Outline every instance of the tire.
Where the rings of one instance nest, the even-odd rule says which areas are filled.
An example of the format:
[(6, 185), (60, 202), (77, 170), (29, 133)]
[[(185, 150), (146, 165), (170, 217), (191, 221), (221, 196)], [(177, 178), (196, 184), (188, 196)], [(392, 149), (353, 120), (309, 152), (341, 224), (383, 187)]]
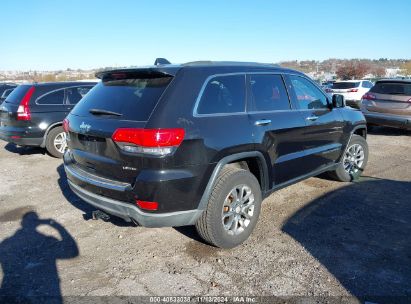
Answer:
[[(328, 172), (330, 176), (337, 181), (348, 182), (356, 180), (360, 177), (367, 164), (368, 160), (368, 153), (369, 153), (367, 141), (361, 136), (357, 135), (353, 135), (338, 167), (335, 171)], [(348, 153), (354, 153), (357, 146), (360, 146), (363, 153), (357, 152), (359, 153), (354, 154), (354, 159), (358, 160), (354, 167), (351, 163), (351, 166), (348, 168), (348, 172), (346, 169), (347, 164), (350, 163), (350, 159), (346, 159), (349, 157)], [(362, 162), (358, 162), (361, 158)], [(362, 154), (363, 158), (360, 157)]]
[[(56, 143), (60, 136), (65, 138), (65, 134), (63, 128), (60, 126), (58, 126), (49, 131), (49, 132), (46, 139), (46, 148), (49, 154), (57, 158), (62, 158), (64, 154), (65, 149), (67, 148), (66, 143), (62, 144), (64, 148), (63, 150), (62, 147), (59, 151), (58, 147), (60, 146)], [(64, 150), (63, 152), (60, 151)]]
[[(207, 206), (198, 220), (196, 224), (197, 231), (202, 238), (211, 245), (222, 248), (232, 248), (241, 244), (250, 236), (257, 222), (260, 213), (262, 198), (261, 189), (258, 181), (255, 176), (247, 170), (225, 166), (219, 175), (209, 198)], [(236, 193), (240, 200), (237, 201), (232, 193)], [(227, 229), (223, 223), (226, 223)]]

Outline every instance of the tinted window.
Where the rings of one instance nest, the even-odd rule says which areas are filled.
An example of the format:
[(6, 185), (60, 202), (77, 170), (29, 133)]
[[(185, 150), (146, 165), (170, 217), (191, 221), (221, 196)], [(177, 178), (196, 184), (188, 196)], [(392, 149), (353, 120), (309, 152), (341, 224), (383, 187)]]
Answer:
[[(92, 89), (88, 93), (73, 109), (74, 115), (87, 116), (92, 114), (88, 113), (90, 109), (99, 109), (106, 110), (122, 114), (121, 118), (129, 120), (146, 121), (149, 117), (160, 97), (170, 82), (172, 77), (166, 77), (150, 76), (144, 75), (128, 74), (122, 73), (106, 79), (99, 83)], [(114, 79), (118, 77), (121, 79)]]
[(230, 75), (228, 76), (218, 76), (213, 78), (207, 83), (200, 100), (197, 110), (198, 114), (232, 113), (245, 112), (245, 75)]
[(1, 96), (1, 98), (6, 99), (4, 98), (8, 98), (6, 97), (11, 94), (11, 92), (15, 89), (6, 89)]
[(20, 104), (21, 101), (27, 92), (31, 87), (31, 85), (20, 85), (10, 93), (10, 94), (6, 99), (5, 101), (8, 103)]
[(369, 91), (371, 92), (383, 94), (400, 95), (411, 96), (411, 83), (391, 82), (377, 82), (373, 88)]
[(282, 110), (286, 110), (290, 109), (289, 101), (287, 93), (281, 75), (251, 75), (250, 80), (251, 94), (249, 111), (263, 111)]
[(361, 82), (335, 82), (332, 87), (334, 89), (347, 89), (359, 87), (360, 83)]
[(59, 89), (59, 90), (48, 93), (39, 97), (36, 101), (37, 104), (42, 105), (62, 105), (64, 101), (64, 89)]
[(92, 87), (90, 86), (86, 87), (78, 87), (70, 88), (66, 89), (66, 100), (67, 104), (71, 104), (72, 105), (76, 104), (90, 91)]
[(0, 96), (2, 96), (5, 90), (7, 90), (9, 87), (8, 86), (4, 86), (0, 85)]
[(290, 76), (290, 78), (297, 100), (300, 109), (324, 109), (328, 108), (327, 98), (321, 91), (308, 80), (302, 77), (296, 76)]

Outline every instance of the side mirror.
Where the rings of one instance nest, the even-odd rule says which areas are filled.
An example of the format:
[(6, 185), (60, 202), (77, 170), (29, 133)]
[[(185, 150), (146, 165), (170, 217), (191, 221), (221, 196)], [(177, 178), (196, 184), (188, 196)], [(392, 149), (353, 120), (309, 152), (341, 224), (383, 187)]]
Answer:
[(345, 99), (343, 95), (335, 94), (332, 97), (332, 102), (333, 108), (342, 108), (346, 106)]

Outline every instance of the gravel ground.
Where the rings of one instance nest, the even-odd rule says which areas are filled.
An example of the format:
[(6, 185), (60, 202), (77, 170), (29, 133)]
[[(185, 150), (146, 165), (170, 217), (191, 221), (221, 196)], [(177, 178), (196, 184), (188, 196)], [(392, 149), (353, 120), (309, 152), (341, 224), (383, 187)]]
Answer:
[[(312, 178), (277, 192), (265, 200), (259, 222), (252, 236), (243, 246), (230, 250), (221, 250), (202, 244), (192, 227), (151, 229), (138, 227), (113, 218), (109, 222), (89, 220), (89, 214), (93, 209), (72, 194), (67, 185), (61, 161), (50, 157), (41, 149), (16, 147), (0, 140), (0, 256), (2, 285), (0, 294), (84, 296), (179, 295), (200, 295), (255, 296), (272, 295), (280, 297), (301, 296), (322, 296), (355, 297), (347, 299), (376, 299), (380, 296), (411, 296), (411, 132), (381, 128), (377, 128), (369, 137), (370, 154), (368, 166), (362, 178), (357, 183), (341, 183), (319, 178)], [(405, 298), (390, 298), (401, 301)]]

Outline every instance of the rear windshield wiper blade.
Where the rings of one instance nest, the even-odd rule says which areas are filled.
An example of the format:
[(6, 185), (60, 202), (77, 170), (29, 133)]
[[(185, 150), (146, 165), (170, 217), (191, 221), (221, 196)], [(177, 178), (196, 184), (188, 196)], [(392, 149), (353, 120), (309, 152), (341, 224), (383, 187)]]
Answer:
[(94, 115), (107, 115), (118, 116), (122, 116), (123, 114), (107, 110), (101, 109), (90, 109), (89, 112)]

